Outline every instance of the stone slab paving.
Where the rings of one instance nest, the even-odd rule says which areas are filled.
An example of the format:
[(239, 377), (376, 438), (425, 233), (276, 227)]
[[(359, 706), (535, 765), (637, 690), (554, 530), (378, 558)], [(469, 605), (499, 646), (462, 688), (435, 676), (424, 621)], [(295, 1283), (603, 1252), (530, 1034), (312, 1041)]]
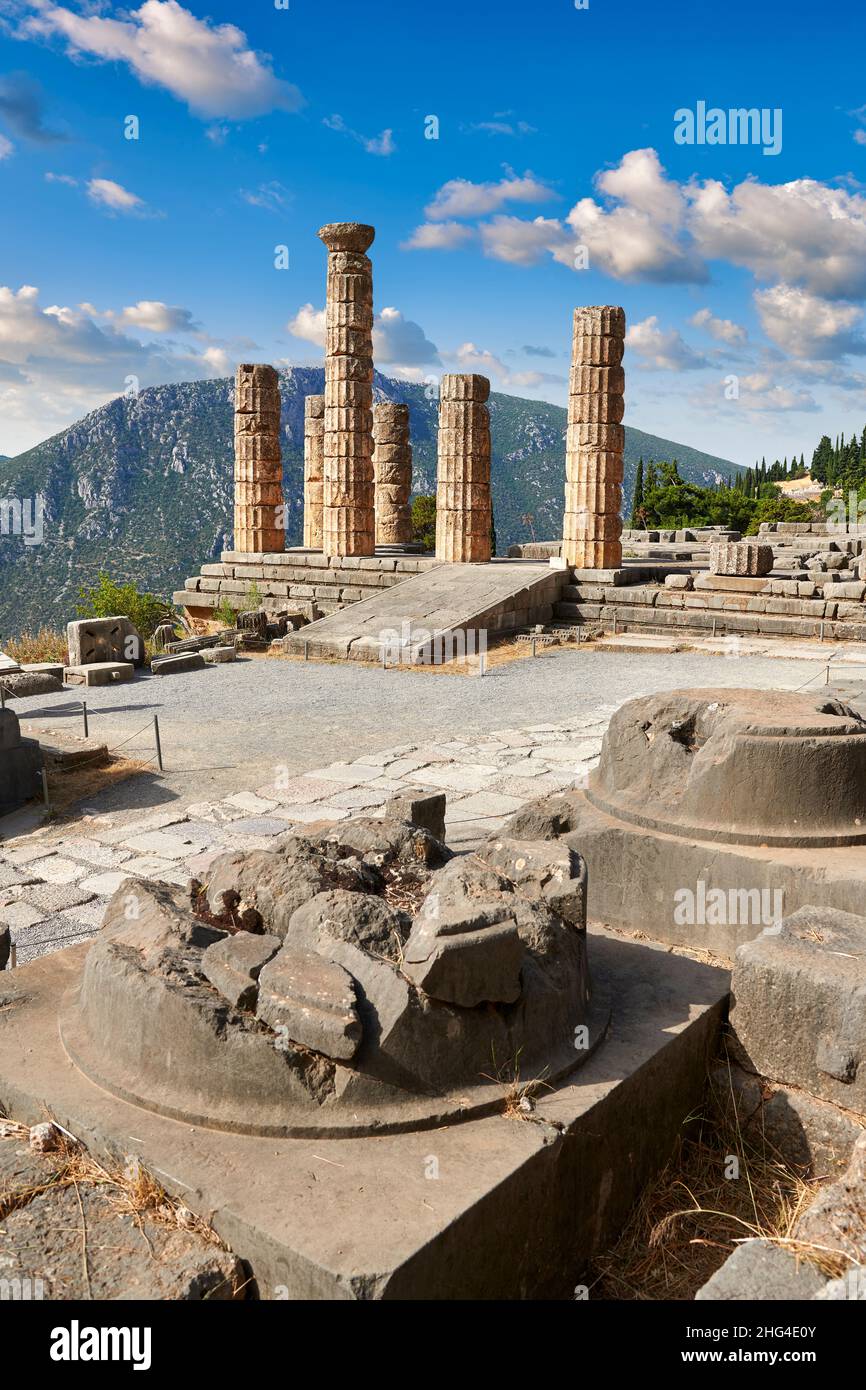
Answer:
[(608, 705), (563, 723), (504, 728), (448, 741), (397, 745), (391, 749), (293, 776), (278, 766), (271, 781), (253, 790), (237, 791), (219, 801), (192, 803), (118, 825), (118, 814), (85, 815), (74, 824), (46, 825), (25, 836), (0, 842), (0, 923), (10, 926), (18, 964), (91, 937), (97, 932), (108, 899), (129, 875), (180, 886), (205, 875), (215, 856), (230, 849), (262, 849), (296, 825), (339, 821), (359, 812), (378, 814), (392, 795), (427, 790), (446, 790), (448, 839), (453, 848), (468, 848), (501, 826), (524, 802), (580, 783), (597, 759), (603, 735), (616, 705)]

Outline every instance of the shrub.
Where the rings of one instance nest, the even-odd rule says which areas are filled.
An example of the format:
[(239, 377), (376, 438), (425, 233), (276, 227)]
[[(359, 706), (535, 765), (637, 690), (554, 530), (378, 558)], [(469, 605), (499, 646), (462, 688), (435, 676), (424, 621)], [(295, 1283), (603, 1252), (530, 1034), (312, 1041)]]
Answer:
[(436, 500), (435, 495), (419, 494), (413, 499), (411, 513), (413, 533), (413, 539), (423, 544), (426, 550), (435, 551), (436, 531)]
[(66, 664), (67, 658), (67, 643), (65, 633), (43, 626), (35, 633), (23, 633), (18, 637), (10, 639), (4, 644), (4, 650), (10, 658), (22, 664), (56, 661)]
[(237, 624), (237, 612), (230, 603), (227, 597), (223, 596), (220, 601), (219, 605), (213, 610), (213, 619), (226, 628), (235, 628)]
[(79, 593), (78, 616), (82, 618), (96, 617), (100, 618), (121, 615), (127, 616), (135, 625), (144, 638), (149, 638), (160, 623), (174, 620), (175, 616), (170, 604), (156, 595), (139, 591), (132, 582), (118, 584), (105, 572), (100, 572), (96, 584), (90, 589), (82, 587)]

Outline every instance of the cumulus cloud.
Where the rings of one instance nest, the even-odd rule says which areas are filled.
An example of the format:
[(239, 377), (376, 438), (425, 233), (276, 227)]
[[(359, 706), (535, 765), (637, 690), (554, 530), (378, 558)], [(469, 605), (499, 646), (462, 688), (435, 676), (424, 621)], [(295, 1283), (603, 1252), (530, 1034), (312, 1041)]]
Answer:
[(708, 365), (707, 359), (687, 344), (677, 329), (662, 330), (657, 317), (653, 315), (629, 328), (626, 335), (626, 345), (637, 357), (642, 368), (656, 370), (684, 371), (701, 369)]
[(94, 178), (87, 183), (87, 195), (93, 203), (112, 212), (130, 215), (143, 215), (147, 210), (147, 206), (143, 200), (116, 182), (108, 179)]
[(368, 137), (349, 127), (341, 115), (335, 114), (328, 117), (323, 118), (323, 124), (330, 129), (346, 135), (360, 144), (370, 154), (382, 156), (388, 156), (396, 150), (392, 129), (385, 129), (378, 136)]
[(866, 353), (866, 342), (859, 330), (863, 315), (861, 307), (839, 301), (829, 301), (802, 289), (785, 284), (779, 284), (769, 289), (755, 292), (755, 301), (763, 330), (769, 338), (787, 353), (796, 358), (835, 359), (851, 353)]
[(713, 338), (730, 346), (736, 346), (745, 343), (748, 335), (745, 328), (729, 319), (723, 319), (713, 315), (709, 308), (704, 308), (695, 313), (690, 320), (692, 325), (703, 329)]
[(575, 238), (569, 235), (558, 221), (540, 216), (530, 222), (515, 216), (500, 214), (479, 225), (478, 229), (484, 255), (513, 264), (528, 265), (536, 263), (547, 251), (556, 259), (570, 263), (575, 251)]
[(57, 305), (41, 306), (38, 288), (0, 286), (0, 378), (10, 383), (2, 396), (4, 452), (26, 448), (125, 390), (131, 376), (143, 387), (160, 383), (224, 375), (227, 362), (217, 359), (218, 350), (210, 347), (204, 352), (162, 341), (144, 343), (125, 328), (132, 325), (127, 315), (184, 328), (192, 325), (184, 310), (143, 300), (103, 324), (95, 321), (96, 311), (89, 305), (75, 308)]
[(170, 306), (162, 301), (140, 300), (136, 305), (125, 307), (117, 317), (121, 323), (157, 334), (172, 332), (192, 332), (198, 328), (189, 310), (179, 306)]
[(125, 62), (143, 84), (161, 87), (185, 103), (198, 116), (211, 119), (222, 117), (245, 119), (263, 115), (273, 110), (297, 111), (304, 102), (298, 88), (274, 75), (270, 56), (250, 49), (245, 33), (233, 24), (214, 25), (207, 19), (199, 19), (175, 0), (147, 0), (136, 11), (117, 10), (118, 18), (95, 13), (80, 14), (61, 5), (41, 4), (35, 13), (23, 20), (18, 31), (20, 37), (63, 38), (71, 56)]
[(11, 141), (0, 133), (0, 162), (10, 157), (14, 151), (14, 147)]
[(555, 192), (529, 172), (519, 177), (508, 170), (506, 177), (496, 182), (476, 183), (460, 178), (448, 181), (439, 189), (424, 212), (431, 221), (442, 221), (454, 218), (468, 218), (488, 215), (509, 202), (535, 203), (549, 200), (558, 196)]
[(400, 244), (402, 250), (453, 250), (472, 240), (476, 234), (473, 228), (455, 221), (421, 224), (414, 230), (407, 240)]
[[(393, 307), (386, 307), (374, 318), (373, 335), (373, 349), (376, 362), (394, 368), (417, 369), (441, 362), (436, 344), (429, 340), (420, 325), (404, 317), (401, 311)], [(310, 302), (301, 307), (287, 326), (291, 335), (324, 349), (326, 333), (325, 309), (316, 310)]]

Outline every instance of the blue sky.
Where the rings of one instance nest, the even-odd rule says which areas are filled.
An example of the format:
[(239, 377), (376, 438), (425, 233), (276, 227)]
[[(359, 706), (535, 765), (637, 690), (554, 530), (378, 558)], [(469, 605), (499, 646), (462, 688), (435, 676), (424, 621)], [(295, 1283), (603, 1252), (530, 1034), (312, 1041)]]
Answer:
[[(560, 0), (419, 4), (290, 0), (287, 7), (151, 0), (138, 7), (0, 0), (0, 452), (16, 454), (138, 381), (141, 385), (227, 374), (239, 360), (320, 362), (326, 253), (314, 233), (325, 220), (373, 222), (377, 367), (417, 381), (453, 369), (486, 372), (498, 390), (565, 403), (572, 310), (579, 303), (622, 303), (629, 323), (626, 422), (742, 462), (811, 450), (821, 432), (860, 431), (866, 421), (866, 80), (863, 76), (865, 7), (850, 0), (763, 0), (697, 8), (632, 0)], [(697, 112), (701, 102), (719, 135), (732, 108), (765, 110), (779, 153), (765, 154), (762, 144), (677, 143), (675, 112)], [(288, 247), (289, 269), (275, 269), (275, 247)], [(138, 117), (139, 139), (124, 138), (128, 116)], [(438, 139), (424, 138), (436, 116)]]

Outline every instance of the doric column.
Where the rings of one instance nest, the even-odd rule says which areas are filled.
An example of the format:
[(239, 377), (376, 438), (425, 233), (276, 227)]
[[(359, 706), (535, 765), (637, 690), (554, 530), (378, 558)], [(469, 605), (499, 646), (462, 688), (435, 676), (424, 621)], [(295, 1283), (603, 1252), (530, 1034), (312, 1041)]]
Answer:
[(488, 562), (491, 557), (491, 501), (490, 480), (491, 458), (489, 412), (487, 404), (490, 386), (488, 379), (473, 374), (446, 374), (441, 380), (439, 414), (436, 528), (436, 558), (446, 562)]
[(409, 409), (407, 405), (384, 402), (374, 406), (373, 417), (376, 543), (382, 545), (402, 545), (412, 540), (412, 523), (410, 501), (412, 478), (412, 452), (410, 438)]
[(621, 423), (624, 415), (624, 373), (621, 364), (624, 349), (625, 317), (622, 307), (590, 306), (575, 309), (566, 449), (566, 474), (563, 557), (567, 564), (580, 569), (602, 569), (618, 567), (622, 559), (620, 510), (623, 474), (624, 431)]
[(235, 458), (234, 479), (234, 547), (237, 551), (257, 553), (283, 551), (285, 543), (284, 507), (280, 439), (280, 398), (277, 372), (272, 366), (258, 364), (238, 365), (236, 376), (234, 427)]
[(305, 547), (321, 551), (323, 543), (323, 502), (325, 399), (323, 395), (308, 395), (305, 400), (304, 439), (304, 520), (303, 543)]
[(373, 301), (371, 260), (364, 254), (376, 235), (372, 227), (353, 222), (323, 226), (318, 235), (329, 250), (327, 278), (324, 439), (323, 548), (326, 555), (347, 556), (373, 555), (375, 547), (374, 480), (372, 458)]

